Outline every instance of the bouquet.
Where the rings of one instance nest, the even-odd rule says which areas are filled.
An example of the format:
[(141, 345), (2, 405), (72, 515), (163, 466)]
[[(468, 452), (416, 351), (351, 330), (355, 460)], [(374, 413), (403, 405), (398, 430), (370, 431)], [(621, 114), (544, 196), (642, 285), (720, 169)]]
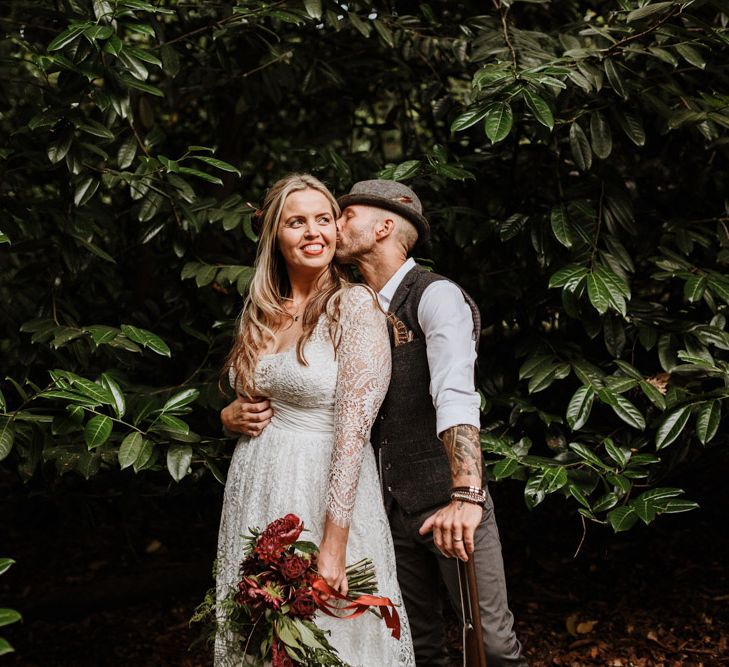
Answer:
[(217, 632), (223, 632), (239, 641), (241, 652), (251, 664), (272, 663), (274, 667), (329, 665), (347, 667), (328, 640), (327, 633), (316, 625), (314, 618), (317, 611), (339, 618), (354, 618), (368, 611), (380, 616), (397, 640), (400, 636), (399, 615), (389, 598), (374, 596), (377, 587), (373, 563), (368, 558), (346, 568), (349, 587), (348, 595), (344, 596), (327, 584), (316, 572), (318, 547), (310, 542), (298, 540), (304, 528), (300, 518), (292, 513), (272, 522), (262, 531), (251, 529), (251, 535), (245, 537), (244, 557), (240, 567), (240, 579), (230, 595), (216, 604), (214, 591), (210, 591), (196, 611), (193, 621), (212, 619)]

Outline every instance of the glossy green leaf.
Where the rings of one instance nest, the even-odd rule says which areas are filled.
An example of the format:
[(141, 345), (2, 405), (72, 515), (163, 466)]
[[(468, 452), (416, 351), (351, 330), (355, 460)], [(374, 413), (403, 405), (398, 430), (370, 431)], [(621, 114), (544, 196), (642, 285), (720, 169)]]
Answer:
[(571, 153), (577, 167), (582, 171), (587, 171), (591, 168), (592, 162), (592, 152), (590, 144), (584, 131), (576, 120), (571, 124), (569, 135)]
[(451, 124), (451, 132), (457, 132), (468, 128), (474, 125), (486, 117), (491, 107), (485, 104), (481, 104), (460, 114)]
[(696, 275), (689, 278), (684, 285), (684, 296), (688, 301), (693, 303), (701, 300), (707, 285), (707, 278), (702, 275)]
[(144, 438), (139, 453), (132, 466), (135, 473), (143, 469), (149, 464), (153, 457), (154, 453), (154, 449), (152, 443), (148, 440)]
[(568, 218), (566, 206), (561, 204), (552, 208), (550, 218), (551, 228), (556, 239), (566, 248), (570, 248), (573, 244), (571, 223)]
[(596, 467), (602, 469), (607, 469), (608, 467), (590, 448), (580, 443), (573, 442), (569, 444), (569, 448), (573, 450), (579, 457)]
[(589, 501), (587, 497), (584, 493), (578, 486), (574, 484), (570, 484), (568, 488), (569, 493), (582, 505), (589, 510), (591, 507)]
[(10, 567), (17, 562), (13, 559), (5, 557), (0, 557), (0, 575), (1, 575), (8, 571)]
[(641, 20), (651, 16), (657, 13), (665, 13), (678, 3), (670, 1), (664, 1), (662, 2), (657, 2), (643, 6), (630, 12), (627, 16), (627, 21), (630, 22)]
[(0, 461), (6, 458), (10, 453), (12, 449), (14, 441), (15, 431), (14, 423), (9, 417), (0, 417)]
[(84, 429), (84, 439), (89, 450), (95, 449), (106, 442), (111, 434), (113, 426), (112, 419), (105, 415), (96, 415), (87, 423)]
[(603, 388), (598, 391), (598, 395), (601, 401), (611, 407), (617, 416), (627, 424), (639, 430), (644, 430), (646, 425), (644, 417), (634, 404), (624, 396), (618, 394), (607, 388)]
[(588, 269), (582, 266), (574, 265), (569, 265), (559, 270), (551, 276), (549, 283), (549, 287), (554, 288), (561, 287), (578, 282), (588, 275), (589, 271)]
[(51, 142), (48, 147), (47, 152), (48, 157), (52, 164), (56, 164), (65, 158), (71, 146), (73, 139), (73, 135), (69, 133)]
[(608, 58), (603, 63), (606, 75), (609, 82), (614, 91), (622, 98), (627, 98), (627, 94), (622, 80), (618, 72), (617, 67), (612, 59)]
[(601, 159), (606, 159), (612, 153), (612, 136), (609, 124), (604, 115), (600, 112), (595, 111), (590, 116), (590, 129), (591, 143), (594, 154)]
[(127, 138), (120, 146), (117, 155), (117, 161), (119, 169), (126, 169), (132, 164), (136, 155), (138, 145), (136, 137), (132, 135)]
[(603, 314), (607, 311), (610, 304), (610, 294), (606, 286), (599, 276), (594, 273), (587, 274), (586, 282), (589, 299), (592, 304), (599, 313)]
[(0, 608), (0, 627), (10, 625), (23, 619), (20, 613), (12, 609), (4, 608)]
[(568, 405), (566, 415), (568, 424), (572, 430), (579, 430), (588, 420), (593, 404), (595, 393), (594, 389), (589, 386), (582, 386), (575, 392)]
[(419, 172), (421, 165), (421, 160), (410, 160), (400, 164), (394, 169), (392, 178), (393, 180), (402, 182), (415, 176)]
[(551, 110), (548, 104), (543, 98), (527, 89), (524, 89), (522, 95), (528, 107), (538, 122), (552, 130), (554, 126), (554, 118)]
[(509, 477), (521, 467), (517, 458), (506, 458), (495, 464), (492, 470), (493, 479), (497, 480), (504, 479)]
[(322, 4), (321, 0), (304, 0), (304, 6), (307, 13), (311, 18), (316, 19), (322, 19)]
[(706, 66), (706, 61), (698, 50), (688, 44), (680, 43), (674, 46), (675, 50), (689, 63), (700, 69), (704, 69)]
[(121, 469), (127, 468), (135, 463), (141, 452), (144, 444), (144, 438), (140, 432), (135, 431), (128, 434), (123, 440), (120, 446), (118, 454), (118, 459)]
[(610, 511), (607, 518), (615, 533), (622, 532), (631, 529), (638, 519), (639, 518), (633, 507), (619, 507)]
[(706, 444), (712, 440), (716, 434), (721, 420), (721, 401), (717, 399), (704, 403), (697, 412), (696, 427), (696, 432), (699, 439), (702, 444)]
[(219, 178), (198, 170), (190, 168), (184, 167), (180, 167), (179, 172), (183, 174), (187, 174), (218, 185), (222, 185), (223, 181)]
[(124, 395), (118, 384), (110, 374), (106, 373), (102, 373), (101, 378), (102, 386), (106, 387), (111, 393), (113, 397), (113, 406), (115, 413), (118, 418), (122, 418), (126, 411), (126, 405)]
[(151, 350), (160, 355), (170, 357), (171, 353), (170, 349), (166, 343), (157, 335), (145, 329), (129, 325), (123, 324), (121, 328), (122, 333), (131, 340)]
[(164, 92), (157, 87), (127, 75), (121, 75), (120, 79), (126, 87), (131, 88), (154, 95), (158, 97), (164, 97)]
[(114, 139), (115, 137), (114, 133), (105, 126), (98, 122), (91, 119), (85, 119), (85, 120), (77, 122), (78, 129), (94, 136), (106, 139)]
[(612, 460), (622, 469), (628, 463), (629, 457), (625, 452), (610, 439), (607, 438), (604, 443), (606, 451)]
[(79, 38), (86, 28), (91, 27), (93, 24), (86, 22), (79, 24), (74, 24), (61, 33), (49, 43), (48, 48), (49, 52), (60, 50)]
[(648, 399), (657, 407), (661, 410), (665, 410), (666, 406), (666, 401), (664, 395), (655, 387), (647, 381), (641, 381), (639, 386)]
[(171, 445), (167, 452), (167, 468), (172, 478), (177, 482), (181, 481), (189, 472), (192, 459), (192, 447), (188, 445)]
[(215, 158), (204, 156), (195, 155), (194, 158), (205, 163), (223, 171), (235, 173), (239, 176), (241, 175), (241, 172), (234, 166), (224, 161)]
[(93, 177), (90, 176), (83, 179), (77, 186), (74, 195), (74, 204), (78, 207), (85, 205), (93, 196), (96, 192), (99, 186), (99, 181)]
[(508, 137), (513, 125), (513, 113), (510, 105), (506, 102), (495, 102), (488, 110), (484, 122), (484, 128), (486, 136), (490, 139), (492, 143), (497, 143)]
[(645, 145), (646, 137), (642, 122), (638, 116), (632, 112), (620, 109), (616, 109), (615, 114), (619, 124), (628, 138), (637, 146), (641, 147)]
[(182, 391), (169, 398), (164, 405), (161, 411), (164, 412), (173, 412), (194, 402), (199, 397), (199, 389), (191, 388)]
[(693, 405), (686, 405), (672, 411), (666, 416), (657, 430), (655, 441), (657, 450), (663, 449), (675, 441), (679, 436), (685, 427), (690, 417)]

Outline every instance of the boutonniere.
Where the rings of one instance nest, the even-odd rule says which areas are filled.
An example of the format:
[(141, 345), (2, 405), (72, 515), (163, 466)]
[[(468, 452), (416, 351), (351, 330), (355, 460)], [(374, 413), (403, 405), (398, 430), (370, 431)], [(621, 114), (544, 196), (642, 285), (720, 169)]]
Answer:
[(413, 341), (415, 337), (413, 331), (407, 329), (406, 325), (392, 313), (388, 313), (387, 318), (392, 327), (394, 344), (395, 347)]

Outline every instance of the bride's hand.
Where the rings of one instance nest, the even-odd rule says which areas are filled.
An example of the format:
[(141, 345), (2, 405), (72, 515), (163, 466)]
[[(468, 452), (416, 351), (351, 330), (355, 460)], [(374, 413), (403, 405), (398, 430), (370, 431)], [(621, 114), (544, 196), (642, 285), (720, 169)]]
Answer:
[[(321, 544), (317, 562), (317, 570), (320, 576), (333, 588), (346, 596), (348, 592), (348, 583), (346, 575), (346, 541), (343, 545), (333, 541), (328, 542), (324, 539)], [(330, 596), (322, 595), (322, 598), (326, 600)]]
[(273, 412), (270, 406), (270, 402), (264, 397), (255, 397), (249, 399), (240, 396), (220, 411), (220, 417), (224, 429), (234, 433), (240, 433), (254, 437), (259, 435), (266, 426), (270, 423)]

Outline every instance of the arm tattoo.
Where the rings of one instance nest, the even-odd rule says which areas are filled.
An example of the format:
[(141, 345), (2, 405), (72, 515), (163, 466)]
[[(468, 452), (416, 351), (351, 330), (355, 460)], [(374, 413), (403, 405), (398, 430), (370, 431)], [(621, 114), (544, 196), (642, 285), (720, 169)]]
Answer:
[(448, 429), (442, 433), (442, 439), (448, 458), (453, 479), (464, 476), (472, 476), (482, 480), (482, 459), (479, 434), (479, 429), (474, 426), (461, 424)]

